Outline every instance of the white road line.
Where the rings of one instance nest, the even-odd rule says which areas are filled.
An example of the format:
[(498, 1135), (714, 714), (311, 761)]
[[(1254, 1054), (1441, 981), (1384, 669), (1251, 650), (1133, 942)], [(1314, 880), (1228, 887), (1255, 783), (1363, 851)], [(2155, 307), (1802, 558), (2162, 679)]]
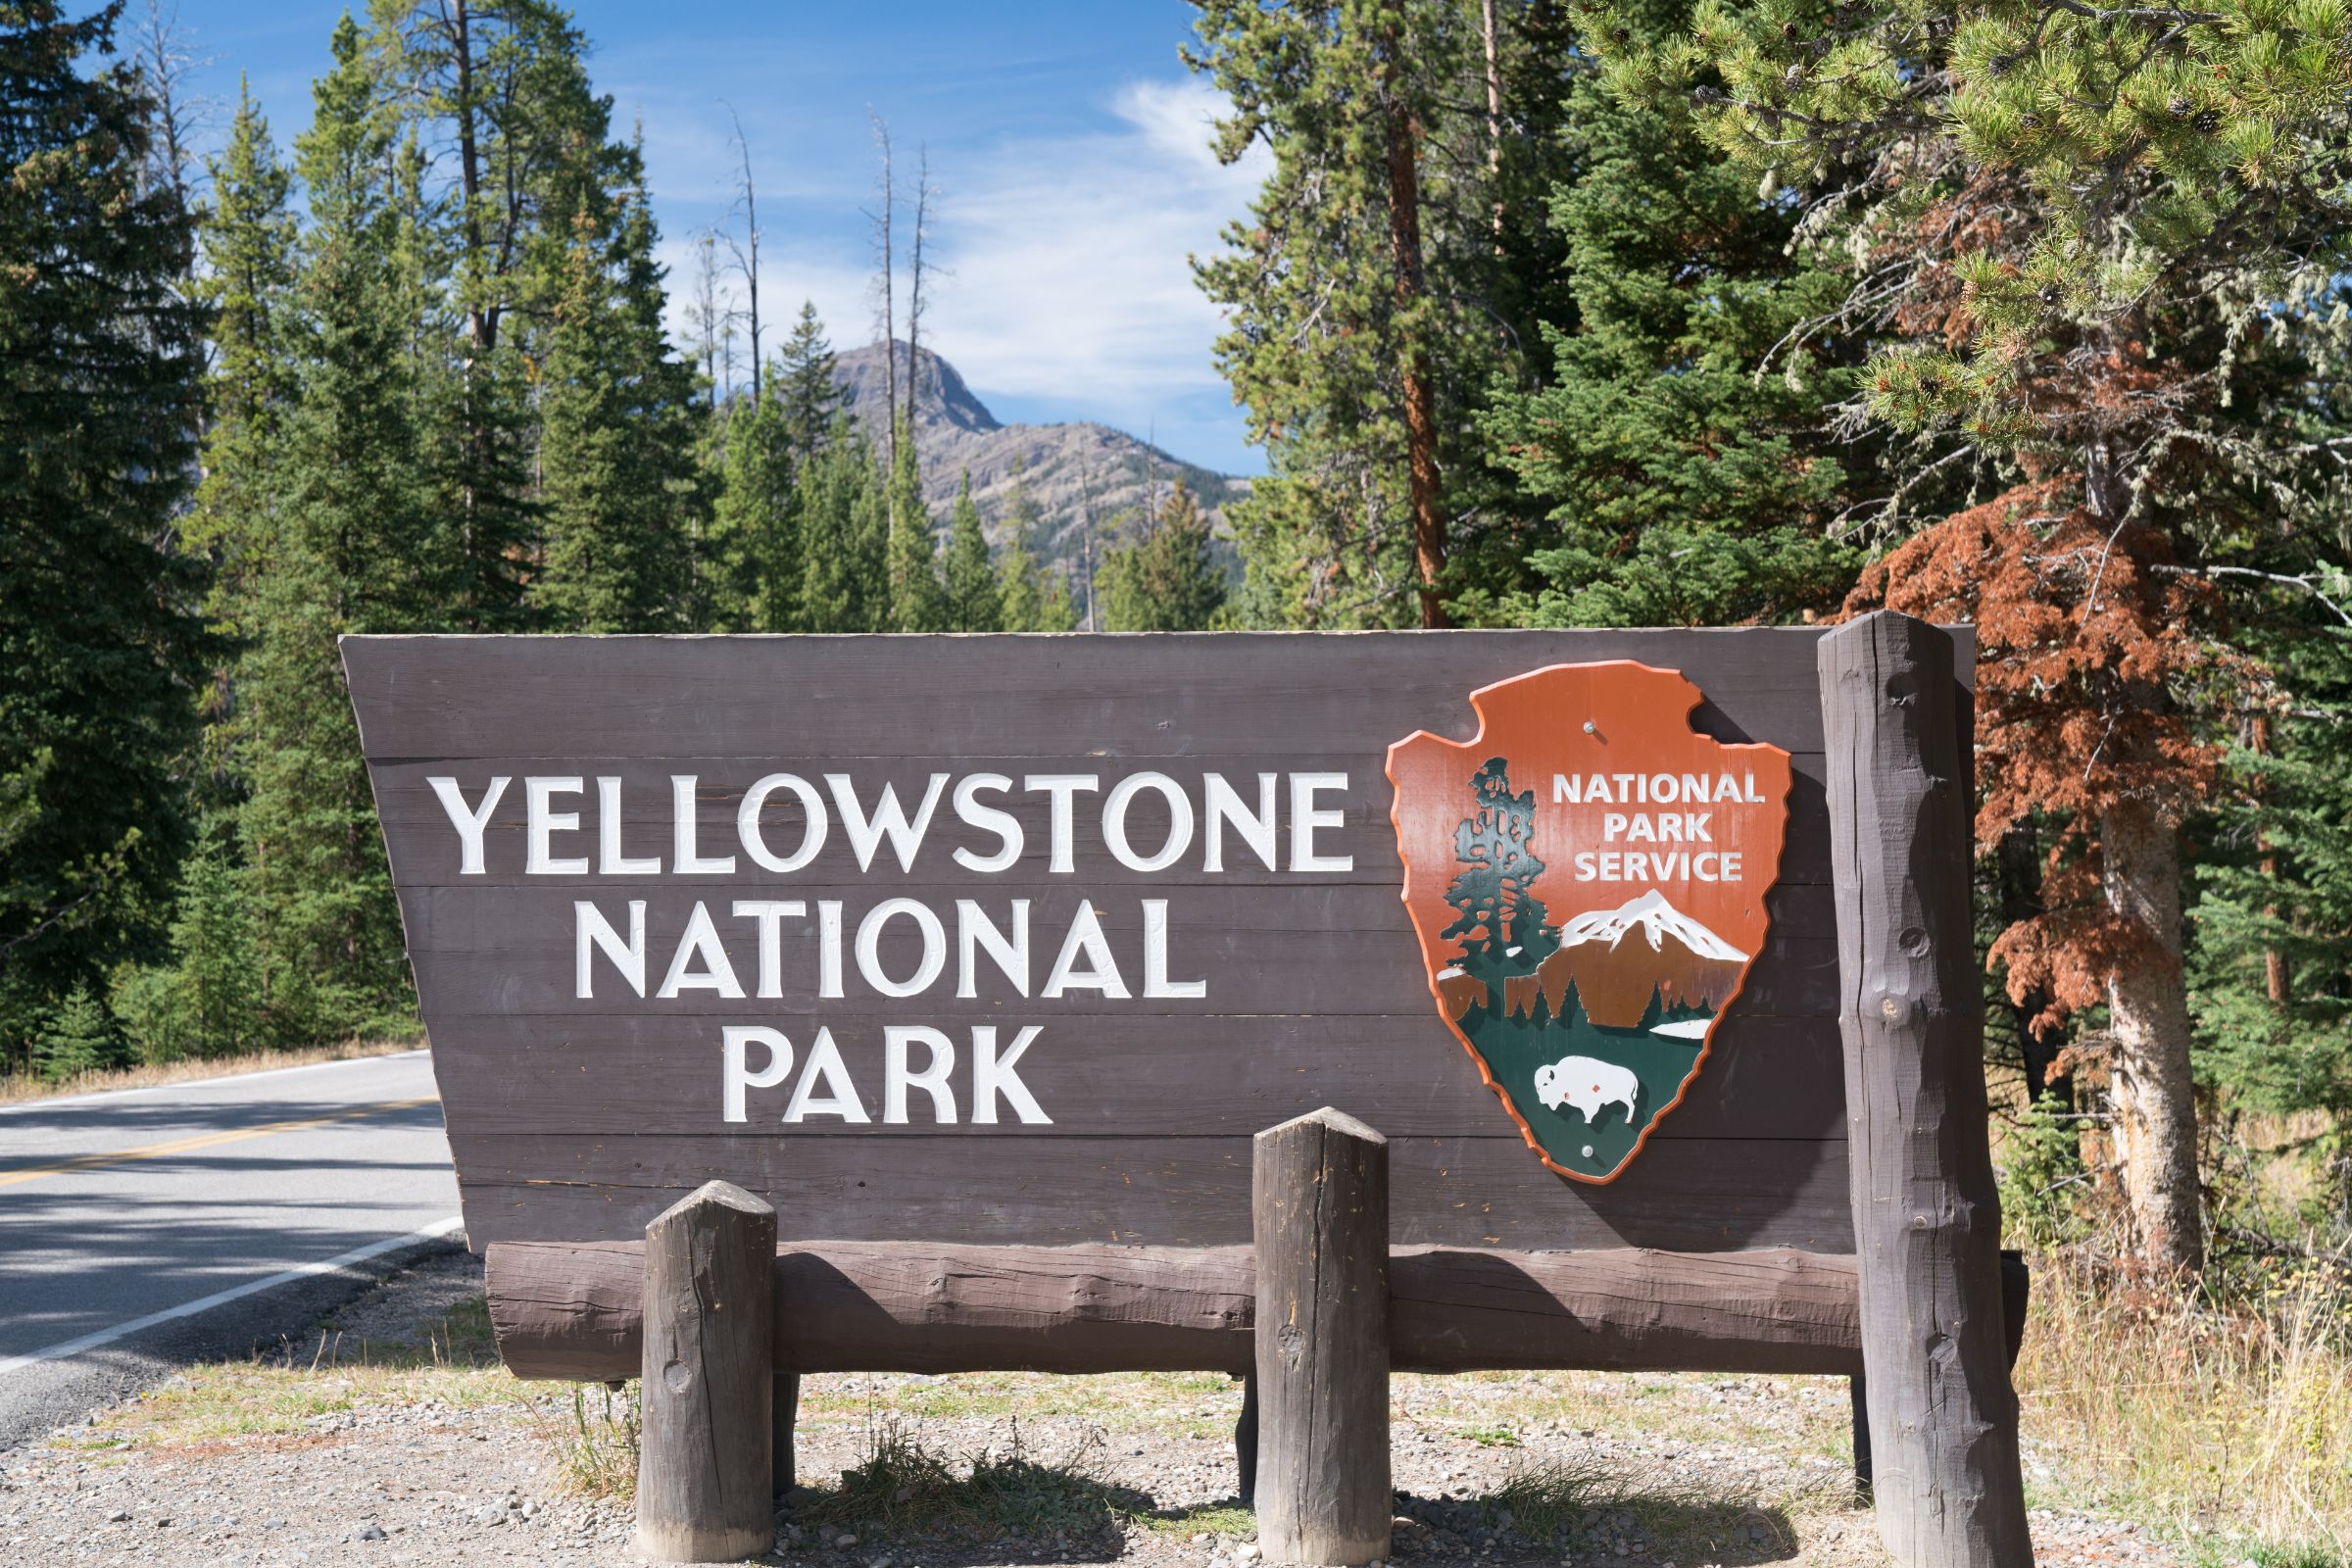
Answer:
[(429, 1054), (424, 1049), (211, 1077), (186, 1079), (169, 1083), (70, 1096), (48, 1097), (0, 1105), (0, 1116), (39, 1109), (81, 1104), (141, 1095), (205, 1088), (214, 1085), (234, 1085), (280, 1075), (411, 1059)]
[(452, 1216), (416, 1231), (369, 1244), (331, 1257), (259, 1279), (40, 1349), (0, 1360), (0, 1377), (24, 1366), (75, 1354), (166, 1322), (197, 1314), (236, 1299), (358, 1263), (406, 1247), (447, 1236), (462, 1229), (462, 1216)]

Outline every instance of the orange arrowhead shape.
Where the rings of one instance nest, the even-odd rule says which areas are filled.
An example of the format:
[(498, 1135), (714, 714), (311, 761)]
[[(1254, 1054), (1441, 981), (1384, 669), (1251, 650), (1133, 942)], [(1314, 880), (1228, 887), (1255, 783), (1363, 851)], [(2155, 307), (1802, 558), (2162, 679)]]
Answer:
[(1471, 693), (1481, 730), (1468, 744), (1420, 731), (1391, 747), (1388, 764), (1407, 908), (1419, 938), (1435, 1005), (1537, 1155), (1558, 1174), (1597, 1185), (1620, 1175), (1699, 1073), (1722, 1016), (1735, 1004), (1770, 929), (1764, 896), (1779, 875), (1791, 777), (1789, 754), (1767, 743), (1727, 743), (1699, 733), (1689, 722), (1703, 694), (1679, 672), (1625, 661), (1549, 666)]

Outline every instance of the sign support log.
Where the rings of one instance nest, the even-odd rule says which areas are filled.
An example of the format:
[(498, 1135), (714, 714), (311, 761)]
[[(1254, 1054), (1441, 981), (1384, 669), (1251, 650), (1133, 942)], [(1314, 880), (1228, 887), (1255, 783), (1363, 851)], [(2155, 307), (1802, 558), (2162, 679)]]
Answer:
[(766, 1552), (774, 1542), (771, 1491), (773, 1291), (777, 1221), (771, 1205), (728, 1183), (710, 1182), (649, 1223), (646, 1229), (641, 1454), (637, 1494), (636, 1550), (659, 1561), (733, 1561)]
[(1388, 1144), (1374, 1129), (1328, 1107), (1258, 1133), (1253, 1148), (1253, 1223), (1257, 1277), (1255, 1354), (1259, 1421), (1255, 1494), (1260, 1547), (1271, 1564), (1360, 1565), (1390, 1557), (1392, 1498), (1389, 1445)]
[(771, 1472), (773, 1496), (781, 1501), (797, 1485), (795, 1438), (800, 1381), (799, 1374), (779, 1372), (773, 1376), (771, 1433)]
[(1997, 1197), (1987, 1150), (1981, 1009), (1970, 915), (1969, 770), (1950, 636), (1923, 620), (1880, 612), (1830, 632), (1818, 648), (1838, 948), (1852, 1206), (1874, 1500), (1883, 1542), (1902, 1568), (2031, 1565), (2014, 1401), (2005, 1355)]

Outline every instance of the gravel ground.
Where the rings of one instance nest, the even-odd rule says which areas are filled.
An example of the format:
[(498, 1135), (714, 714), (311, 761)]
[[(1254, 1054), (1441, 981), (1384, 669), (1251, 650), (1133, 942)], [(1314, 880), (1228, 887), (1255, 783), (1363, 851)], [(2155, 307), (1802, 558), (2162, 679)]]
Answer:
[[(575, 1424), (570, 1399), (479, 1366), (479, 1261), (462, 1256), (427, 1261), (358, 1300), (273, 1365), (193, 1369), (146, 1396), (0, 1457), (0, 1563), (33, 1565), (433, 1564), (632, 1564), (630, 1505), (584, 1495), (564, 1445)], [(1845, 1463), (1836, 1450), (1846, 1404), (1842, 1386), (1827, 1380), (1545, 1376), (1396, 1380), (1394, 1433), (1397, 1565), (1886, 1564), (1867, 1514), (1852, 1507)], [(968, 1378), (825, 1377), (805, 1382), (797, 1502), (780, 1513), (777, 1560), (827, 1568), (957, 1568), (1059, 1561), (1250, 1568), (1257, 1556), (1247, 1512), (1237, 1507), (1230, 1432), (1239, 1391), (1215, 1378), (1059, 1379), (1005, 1374)], [(902, 1438), (963, 1468), (980, 1452), (1040, 1462), (1048, 1505), (944, 1522), (928, 1494), (906, 1487), (864, 1509), (842, 1481), (872, 1452), (878, 1436)], [(2042, 1564), (2174, 1565), (2182, 1559), (2133, 1525), (2037, 1512), (2033, 1525)]]

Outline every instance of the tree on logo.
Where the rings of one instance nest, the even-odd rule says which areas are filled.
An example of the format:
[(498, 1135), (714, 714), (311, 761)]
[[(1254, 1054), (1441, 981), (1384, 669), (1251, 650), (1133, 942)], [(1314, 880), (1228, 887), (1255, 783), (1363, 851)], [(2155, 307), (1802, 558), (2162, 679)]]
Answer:
[(1546, 909), (1531, 889), (1546, 865), (1533, 852), (1535, 798), (1533, 790), (1512, 793), (1503, 757), (1488, 759), (1470, 782), (1479, 808), (1458, 824), (1455, 837), (1455, 858), (1465, 868), (1450, 882), (1446, 897), (1458, 914), (1440, 939), (1464, 938), (1464, 957), (1499, 963), (1512, 946), (1523, 949), (1515, 967), (1525, 967), (1545, 955), (1534, 951), (1544, 931)]

